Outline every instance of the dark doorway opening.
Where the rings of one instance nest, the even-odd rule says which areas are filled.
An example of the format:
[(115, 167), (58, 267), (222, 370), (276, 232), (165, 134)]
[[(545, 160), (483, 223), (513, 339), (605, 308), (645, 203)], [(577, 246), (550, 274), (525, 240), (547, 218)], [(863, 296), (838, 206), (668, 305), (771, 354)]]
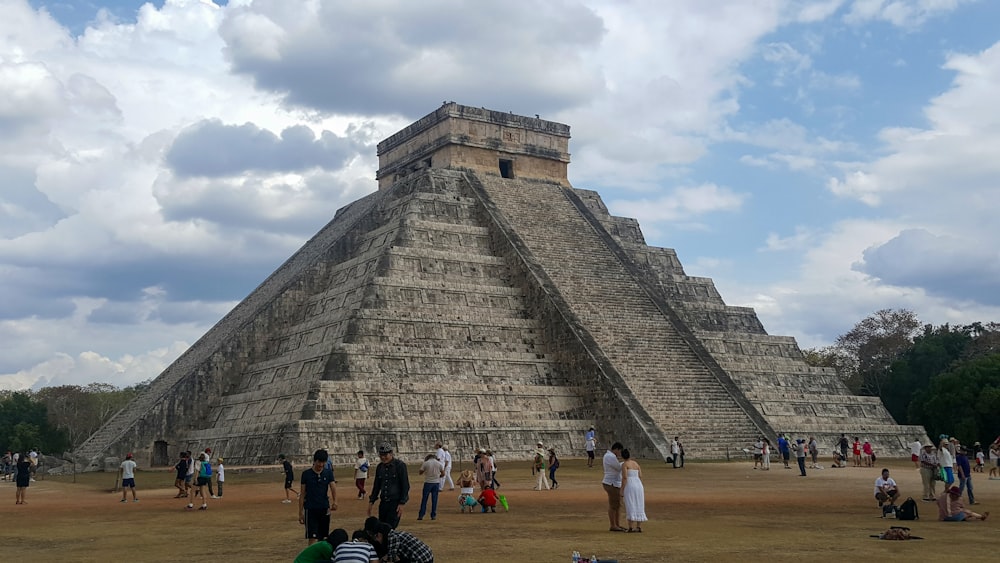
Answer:
[(165, 441), (157, 441), (154, 442), (152, 466), (161, 466), (159, 467), (170, 465), (170, 459), (168, 455), (168, 443)]
[(501, 159), (499, 161), (499, 167), (500, 173), (503, 178), (514, 178), (513, 160)]

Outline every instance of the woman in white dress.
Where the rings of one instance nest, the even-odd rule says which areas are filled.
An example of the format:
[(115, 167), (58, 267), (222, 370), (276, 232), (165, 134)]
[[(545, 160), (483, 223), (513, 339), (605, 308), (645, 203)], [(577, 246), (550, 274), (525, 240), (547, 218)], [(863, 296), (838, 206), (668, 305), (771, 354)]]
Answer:
[(642, 533), (641, 523), (648, 520), (645, 513), (644, 487), (641, 478), (641, 469), (638, 463), (630, 458), (630, 453), (627, 448), (621, 451), (621, 457), (625, 460), (622, 465), (622, 485), (621, 490), (625, 506), (626, 518), (628, 525), (628, 533)]

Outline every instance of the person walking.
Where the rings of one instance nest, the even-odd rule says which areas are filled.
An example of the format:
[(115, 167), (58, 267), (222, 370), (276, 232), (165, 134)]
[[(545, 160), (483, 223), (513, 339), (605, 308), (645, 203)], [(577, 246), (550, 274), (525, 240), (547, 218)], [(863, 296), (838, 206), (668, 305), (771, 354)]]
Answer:
[[(204, 451), (205, 460), (211, 468), (212, 463), (211, 459), (212, 455), (212, 451), (211, 448), (205, 448)], [(217, 498), (213, 488), (212, 479), (209, 479), (207, 486), (208, 492), (210, 497), (214, 499)]]
[(637, 462), (630, 458), (630, 453), (628, 449), (621, 450), (621, 456), (624, 461), (621, 466), (622, 470), (621, 493), (624, 503), (627, 523), (628, 527), (627, 532), (632, 533), (642, 533), (641, 523), (648, 520), (645, 511), (644, 488), (641, 478), (641, 468)]
[(314, 452), (312, 466), (302, 472), (300, 481), (301, 487), (301, 493), (298, 505), (299, 523), (305, 525), (305, 537), (309, 545), (328, 537), (331, 513), (338, 508), (335, 476), (333, 470), (326, 467), (329, 456), (327, 450), (321, 449)]
[(675, 436), (671, 443), (671, 451), (672, 465), (675, 470), (679, 467), (680, 459), (680, 449), (679, 436)]
[(550, 490), (550, 485), (546, 476), (545, 453), (543, 444), (539, 441), (537, 444), (537, 448), (534, 453), (532, 464), (533, 471), (536, 476), (536, 485), (534, 490)]
[(190, 510), (194, 509), (194, 497), (200, 497), (202, 502), (198, 510), (208, 510), (207, 498), (205, 489), (212, 478), (212, 471), (210, 463), (207, 460), (207, 456), (204, 452), (199, 455), (199, 458), (194, 465), (194, 470), (196, 474), (196, 486), (192, 488), (189, 494), (189, 502), (185, 509)]
[(587, 464), (587, 468), (592, 468), (595, 460), (596, 438), (596, 433), (594, 428), (592, 425), (585, 435), (585, 449), (588, 457)]
[(455, 485), (451, 475), (453, 464), (453, 458), (447, 445), (443, 445), (442, 447), (444, 454), (444, 460), (443, 458), (445, 475), (441, 482), (441, 491), (447, 485), (450, 491), (455, 489)]
[(603, 460), (604, 477), (603, 475), (602, 485), (607, 495), (608, 501), (609, 531), (616, 532), (623, 532), (627, 530), (620, 525), (622, 471), (621, 464), (618, 459), (624, 447), (620, 442), (615, 442), (604, 455)]
[(549, 479), (551, 482), (551, 489), (558, 489), (558, 483), (555, 476), (556, 471), (559, 467), (560, 463), (556, 454), (554, 446), (553, 447), (548, 448), (548, 463)]
[(436, 520), (438, 500), (440, 489), (440, 483), (444, 473), (444, 469), (443, 465), (435, 453), (431, 453), (426, 456), (420, 469), (419, 474), (424, 476), (423, 486), (420, 507), (418, 513), (418, 521), (423, 519), (426, 513), (427, 507), (427, 501), (430, 496), (431, 500), (431, 520)]
[(354, 465), (355, 473), (354, 475), (356, 488), (358, 489), (358, 494), (357, 499), (362, 500), (366, 494), (366, 482), (368, 475), (369, 467), (369, 463), (363, 450), (359, 450), (356, 454), (357, 458)]
[(139, 502), (137, 498), (136, 493), (134, 473), (137, 465), (133, 458), (133, 454), (128, 452), (124, 461), (120, 464), (119, 475), (121, 480), (122, 494), (121, 503), (127, 502), (127, 491), (131, 490), (133, 502)]
[(970, 505), (978, 504), (975, 500), (973, 489), (971, 470), (971, 465), (968, 456), (968, 450), (963, 446), (959, 446), (955, 463), (956, 475), (958, 479), (958, 485), (961, 496), (961, 491), (967, 491), (968, 500)]
[(954, 455), (952, 454), (950, 442), (946, 439), (942, 439), (939, 445), (938, 452), (939, 463), (944, 472), (945, 488), (949, 487), (955, 482), (954, 461)]
[(403, 511), (403, 507), (408, 502), (410, 486), (406, 465), (401, 461), (395, 458), (392, 446), (387, 442), (383, 442), (378, 447), (380, 462), (377, 466), (373, 489), (369, 496), (369, 504), (367, 515), (371, 517), (375, 502), (380, 502), (378, 513), (378, 520), (387, 524), (392, 528), (398, 527)]
[(279, 454), (278, 458), (278, 462), (282, 464), (284, 475), (284, 490), (286, 498), (281, 503), (288, 504), (293, 503), (290, 497), (290, 493), (295, 493), (297, 499), (301, 497), (300, 493), (292, 488), (294, 480), (294, 472), (292, 464), (287, 458), (285, 454)]
[(790, 459), (790, 447), (788, 439), (783, 435), (779, 434), (777, 444), (778, 450), (785, 469), (790, 469), (789, 461)]
[(188, 486), (186, 481), (186, 477), (188, 468), (188, 462), (187, 451), (180, 453), (179, 461), (174, 465), (175, 473), (175, 481), (174, 485), (178, 490), (178, 494), (173, 498), (185, 498), (188, 494)]

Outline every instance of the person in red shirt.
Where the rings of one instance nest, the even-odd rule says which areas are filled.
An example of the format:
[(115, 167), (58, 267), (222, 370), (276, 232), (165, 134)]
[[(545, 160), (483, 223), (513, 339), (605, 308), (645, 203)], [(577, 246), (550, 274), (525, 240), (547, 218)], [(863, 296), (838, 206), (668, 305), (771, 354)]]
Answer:
[(496, 512), (497, 499), (497, 495), (490, 485), (487, 485), (482, 491), (478, 499), (479, 504), (482, 506), (482, 512), (486, 513), (488, 508), (490, 512)]

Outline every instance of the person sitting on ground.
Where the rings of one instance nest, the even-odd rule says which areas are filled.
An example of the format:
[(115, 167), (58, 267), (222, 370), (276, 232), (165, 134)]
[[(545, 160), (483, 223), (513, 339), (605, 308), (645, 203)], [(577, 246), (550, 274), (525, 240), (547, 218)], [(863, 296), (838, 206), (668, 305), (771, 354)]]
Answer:
[(976, 520), (985, 521), (991, 513), (987, 512), (980, 514), (966, 509), (961, 501), (961, 489), (956, 486), (951, 486), (937, 498), (937, 502), (939, 511), (939, 520), (944, 521), (957, 521)]
[(346, 530), (339, 528), (332, 531), (325, 540), (313, 543), (300, 552), (295, 558), (293, 563), (308, 563), (327, 562), (331, 561), (336, 547), (348, 540), (348, 536)]
[(881, 476), (875, 480), (875, 487), (874, 491), (875, 497), (878, 502), (878, 506), (882, 507), (887, 501), (890, 505), (894, 505), (899, 495), (897, 484), (889, 475), (889, 469), (885, 468), (881, 471)]
[(386, 554), (383, 559), (389, 561), (404, 561), (408, 563), (433, 563), (434, 559), (433, 552), (429, 546), (408, 532), (393, 529), (390, 525), (384, 522), (379, 522), (370, 529), (367, 528), (368, 523), (366, 520), (366, 531), (373, 535), (376, 541), (383, 543), (386, 547)]
[(478, 501), (482, 508), (482, 512), (486, 513), (488, 508), (490, 512), (496, 513), (495, 509), (497, 504), (498, 498), (495, 492), (489, 484), (487, 487), (483, 489), (478, 499)]
[(834, 450), (833, 455), (833, 463), (830, 467), (836, 468), (840, 468), (847, 467), (847, 459), (838, 451)]
[(460, 490), (460, 494), (458, 498), (462, 513), (467, 509), (472, 513), (472, 508), (476, 506), (476, 499), (474, 495), (475, 479), (474, 473), (470, 470), (464, 470), (459, 477), (458, 483)]
[(332, 559), (337, 563), (377, 563), (379, 558), (374, 547), (368, 540), (368, 536), (364, 530), (356, 530), (353, 534), (351, 540), (340, 544), (335, 547)]

